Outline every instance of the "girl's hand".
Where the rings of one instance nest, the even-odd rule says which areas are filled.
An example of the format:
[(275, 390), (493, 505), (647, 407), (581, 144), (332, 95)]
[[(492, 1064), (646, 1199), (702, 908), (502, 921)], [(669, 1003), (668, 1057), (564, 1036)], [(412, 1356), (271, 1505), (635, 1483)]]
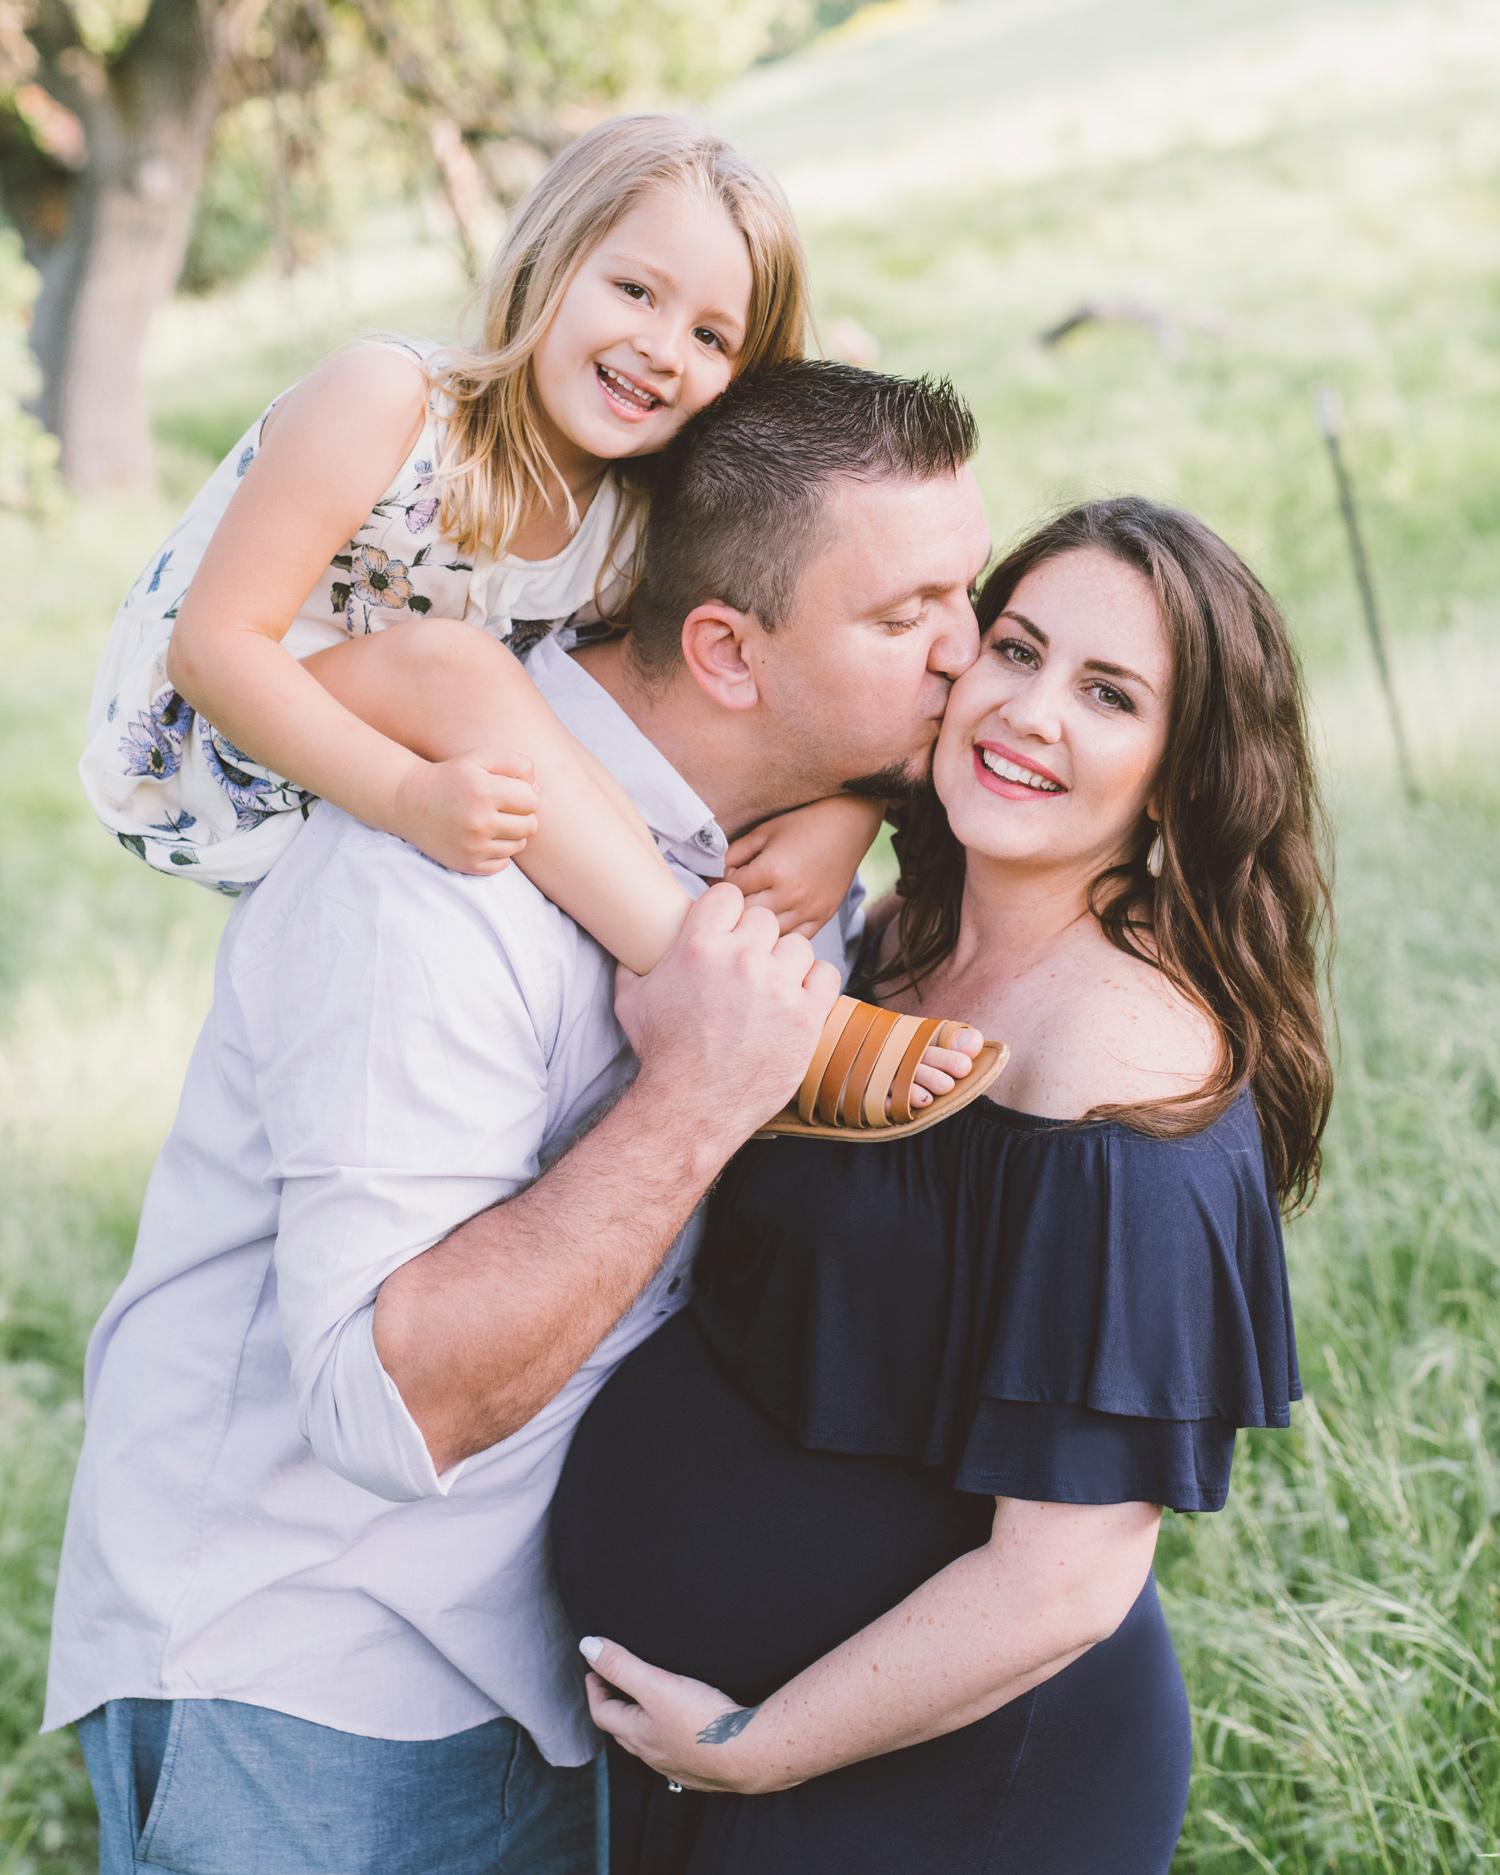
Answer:
[(414, 757), (398, 785), (390, 829), (443, 866), (482, 877), (502, 870), (536, 832), (538, 797), (530, 758), (489, 750), (477, 750), (437, 764)]
[(760, 1707), (741, 1708), (721, 1692), (700, 1682), (650, 1666), (613, 1642), (587, 1636), (579, 1646), (593, 1669), (587, 1676), (588, 1699), (595, 1724), (650, 1767), (680, 1786), (696, 1790), (758, 1794), (791, 1786), (800, 1779), (776, 1777), (764, 1749), (765, 1720), (754, 1730)]
[(883, 803), (840, 794), (767, 820), (732, 844), (726, 855), (725, 878), (740, 887), (748, 904), (765, 906), (777, 916), (782, 934), (796, 933), (811, 938), (836, 914), (879, 828), (884, 812)]

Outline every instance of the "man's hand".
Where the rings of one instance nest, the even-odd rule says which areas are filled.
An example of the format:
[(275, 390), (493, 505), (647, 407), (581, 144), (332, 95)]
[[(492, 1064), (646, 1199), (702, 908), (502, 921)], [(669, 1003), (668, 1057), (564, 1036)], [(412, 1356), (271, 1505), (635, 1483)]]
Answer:
[(841, 987), (837, 969), (816, 959), (806, 938), (781, 935), (773, 912), (746, 905), (737, 886), (714, 885), (691, 908), (677, 944), (647, 977), (619, 969), (616, 1012), (642, 1064), (635, 1091), (691, 1124), (710, 1150), (732, 1151), (795, 1095)]
[(840, 988), (835, 968), (815, 960), (806, 939), (779, 937), (773, 914), (745, 906), (738, 888), (719, 884), (692, 907), (676, 946), (648, 977), (619, 976), (619, 1016), (641, 1059), (641, 1073), (616, 1106), (530, 1186), (469, 1221), (389, 1275), (379, 1291), (374, 1318), (375, 1349), (421, 1431), (438, 1472), (518, 1431), (562, 1388), (635, 1301), (731, 1153), (794, 1093)]

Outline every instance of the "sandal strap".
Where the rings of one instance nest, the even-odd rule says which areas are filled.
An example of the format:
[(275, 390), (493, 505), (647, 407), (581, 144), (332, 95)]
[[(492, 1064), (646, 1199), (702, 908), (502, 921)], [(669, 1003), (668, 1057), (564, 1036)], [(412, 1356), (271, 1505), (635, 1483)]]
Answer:
[(900, 1019), (897, 1012), (878, 1008), (874, 1019), (870, 1022), (858, 1052), (851, 1065), (838, 1108), (839, 1124), (858, 1127), (862, 1124), (866, 1096), (886, 1041)]
[(890, 1097), (893, 1121), (898, 1124), (908, 1124), (914, 1116), (911, 1100), (916, 1070), (926, 1049), (944, 1025), (941, 1020), (930, 1018), (922, 1021), (910, 1041), (897, 1069), (892, 1085)]
[(866, 1088), (861, 1113), (862, 1124), (868, 1128), (887, 1128), (895, 1122), (888, 1110), (888, 1100), (897, 1069), (913, 1036), (924, 1019), (902, 1014), (889, 1032), (871, 1071)]
[(843, 995), (829, 1015), (796, 1099), (796, 1110), (803, 1123), (862, 1129), (909, 1123), (914, 1117), (911, 1097), (917, 1067), (929, 1046), (948, 1047), (966, 1023), (904, 1015)]
[(859, 1002), (845, 1024), (825, 1070), (816, 1103), (816, 1120), (825, 1125), (838, 1125), (839, 1105), (850, 1070), (872, 1024), (882, 1012), (875, 1005)]
[(847, 1023), (861, 1005), (857, 999), (842, 994), (827, 1018), (811, 1062), (799, 1089), (796, 1101), (798, 1116), (806, 1123), (813, 1123), (815, 1104), (827, 1067)]

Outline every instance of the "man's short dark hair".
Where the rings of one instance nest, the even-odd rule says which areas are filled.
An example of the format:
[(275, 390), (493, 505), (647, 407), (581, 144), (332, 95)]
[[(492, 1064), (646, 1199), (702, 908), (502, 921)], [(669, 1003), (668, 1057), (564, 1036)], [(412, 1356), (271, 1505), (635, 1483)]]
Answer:
[(828, 495), (836, 481), (925, 480), (958, 472), (977, 448), (977, 432), (972, 412), (947, 379), (900, 379), (826, 361), (795, 361), (745, 376), (689, 421), (658, 460), (644, 553), (644, 579), (631, 611), (634, 656), (647, 671), (665, 672), (681, 659), (681, 625), (696, 606), (716, 600), (755, 617), (769, 632), (790, 612), (803, 568), (820, 542)]

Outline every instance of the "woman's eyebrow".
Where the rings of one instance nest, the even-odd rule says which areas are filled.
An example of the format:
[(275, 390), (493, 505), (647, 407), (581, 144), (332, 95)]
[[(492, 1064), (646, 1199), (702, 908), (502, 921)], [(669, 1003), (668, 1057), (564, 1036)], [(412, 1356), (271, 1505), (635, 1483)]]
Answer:
[[(1084, 668), (1113, 677), (1133, 681), (1155, 696), (1155, 688), (1148, 680), (1130, 668), (1096, 659), (1084, 660)], [(1045, 648), (1049, 645), (1048, 636), (1033, 622), (1015, 610), (1008, 608), (998, 616), (1018, 624)]]
[(1140, 674), (1126, 667), (1094, 659), (1085, 660), (1084, 668), (1110, 676), (1135, 682), (1155, 696), (1154, 686)]

